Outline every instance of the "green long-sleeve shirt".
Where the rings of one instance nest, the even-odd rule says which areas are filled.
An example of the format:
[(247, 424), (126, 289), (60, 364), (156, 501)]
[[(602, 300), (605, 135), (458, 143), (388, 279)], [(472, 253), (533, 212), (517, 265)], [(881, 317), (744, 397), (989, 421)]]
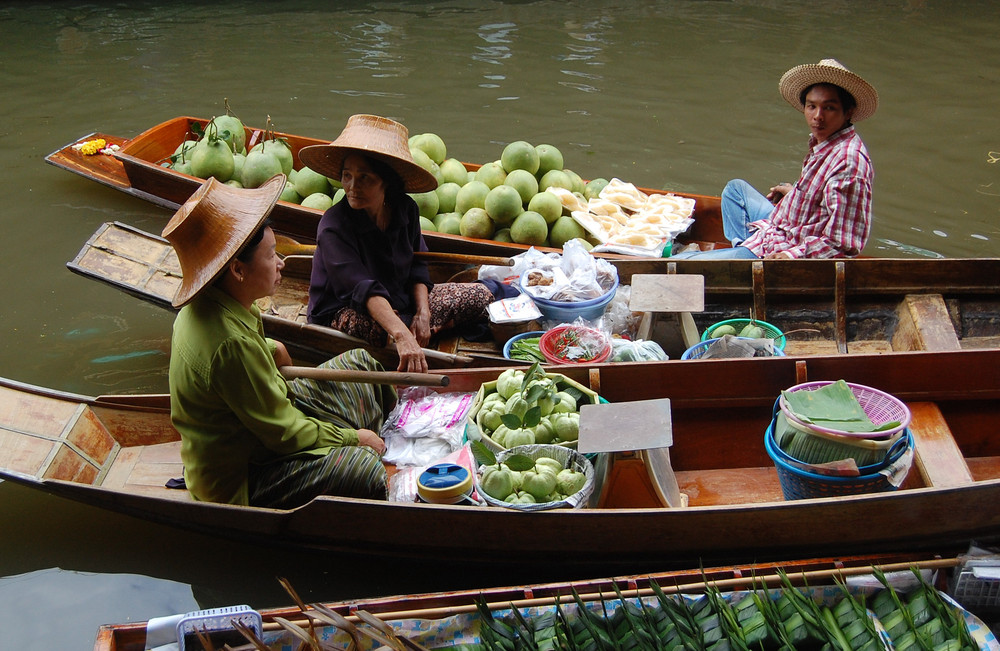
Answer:
[(279, 372), (274, 360), (275, 342), (264, 337), (260, 314), (255, 305), (249, 311), (227, 294), (210, 286), (180, 311), (174, 323), (169, 374), (172, 422), (182, 437), (181, 453), (187, 487), (195, 499), (244, 505), (248, 504), (248, 469), (251, 463), (261, 464), (299, 453), (322, 455), (337, 446), (358, 445), (357, 430), (336, 426), (305, 415), (291, 402), (286, 381)]

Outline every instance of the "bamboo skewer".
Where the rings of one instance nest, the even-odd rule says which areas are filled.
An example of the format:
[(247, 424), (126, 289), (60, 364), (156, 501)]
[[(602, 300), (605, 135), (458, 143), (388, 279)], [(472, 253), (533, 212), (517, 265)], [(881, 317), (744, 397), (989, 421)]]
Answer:
[(379, 371), (347, 370), (293, 366), (283, 366), (278, 369), (286, 379), (305, 378), (311, 379), (376, 384), (385, 384), (415, 386), (448, 386), (450, 378), (446, 375), (401, 372)]
[[(792, 581), (798, 578), (806, 582), (850, 576), (870, 574), (876, 566), (885, 573), (912, 569), (945, 569), (958, 566), (960, 562), (956, 557), (930, 560), (816, 570), (810, 570), (787, 574)], [(673, 594), (703, 590), (709, 585), (721, 588), (757, 588), (763, 585), (781, 584), (780, 574), (775, 573), (661, 586), (662, 593)], [(375, 613), (383, 621), (403, 619), (433, 619), (478, 611), (478, 606), (474, 603), (431, 608)], [(555, 605), (557, 599), (565, 600), (567, 595), (491, 602), (486, 603), (491, 610)], [(648, 588), (622, 589), (622, 594), (628, 597), (649, 597), (655, 594), (653, 590)], [(586, 602), (616, 597), (610, 592), (580, 594), (581, 599)], [(276, 630), (282, 627), (273, 622), (264, 622), (264, 630)], [(349, 615), (345, 618), (353, 622), (364, 621), (356, 615)], [(288, 620), (305, 626), (308, 619)]]

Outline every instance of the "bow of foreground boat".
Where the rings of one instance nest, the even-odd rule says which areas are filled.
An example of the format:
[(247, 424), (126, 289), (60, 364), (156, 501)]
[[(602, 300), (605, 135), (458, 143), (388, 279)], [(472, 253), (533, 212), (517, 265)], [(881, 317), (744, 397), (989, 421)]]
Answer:
[[(456, 562), (475, 549), (477, 558), (523, 570), (556, 556), (564, 569), (592, 565), (636, 569), (707, 560), (798, 558), (829, 553), (926, 549), (1000, 533), (1000, 513), (993, 507), (1000, 496), (1000, 441), (992, 435), (1000, 425), (1000, 350), (969, 351), (659, 363), (553, 368), (615, 403), (669, 398), (673, 444), (669, 449), (670, 469), (688, 506), (666, 508), (654, 489), (662, 468), (645, 467), (649, 481), (610, 481), (594, 494), (606, 507), (516, 513), (506, 508), (376, 501), (321, 497), (298, 509), (285, 511), (195, 502), (183, 491), (163, 487), (168, 479), (180, 476), (179, 437), (171, 427), (163, 398), (107, 397), (91, 399), (5, 382), (0, 392), (0, 476), (62, 496), (147, 519), (204, 532), (282, 545), (355, 554), (364, 549), (377, 550), (380, 556)], [(782, 481), (762, 442), (776, 397), (785, 389), (806, 380), (839, 379), (875, 386), (905, 401), (913, 413), (914, 462), (898, 490), (786, 500)], [(459, 369), (449, 372), (448, 392), (474, 392), (497, 377), (501, 369)], [(335, 523), (364, 521), (366, 525), (346, 530)]]
[[(187, 116), (180, 116), (153, 126), (132, 139), (93, 133), (46, 156), (46, 161), (61, 168), (170, 209), (177, 209), (197, 188), (203, 180), (163, 166), (185, 140), (196, 137), (192, 127), (203, 130), (208, 120)], [(694, 224), (677, 239), (681, 243), (697, 243), (705, 249), (728, 245), (722, 232), (720, 201), (718, 197), (677, 192), (671, 194), (695, 200)], [(529, 249), (527, 245), (479, 239), (425, 230), (424, 235), (430, 250), (442, 252), (487, 255), (515, 255)], [(315, 241), (317, 223), (323, 211), (280, 200), (270, 215), (277, 231), (305, 242)], [(89, 156), (82, 154), (74, 146), (97, 137), (103, 137), (122, 148), (116, 152)], [(304, 147), (329, 141), (274, 131), (275, 136), (284, 139), (292, 150), (296, 170), (300, 167), (298, 152)], [(248, 127), (246, 131), (246, 145), (248, 150), (267, 136), (264, 129)], [(668, 194), (665, 190), (639, 188), (647, 194)], [(474, 163), (463, 163), (468, 171), (476, 171), (481, 165)], [(535, 247), (546, 252), (560, 250), (547, 247)], [(623, 257), (609, 253), (608, 257)]]

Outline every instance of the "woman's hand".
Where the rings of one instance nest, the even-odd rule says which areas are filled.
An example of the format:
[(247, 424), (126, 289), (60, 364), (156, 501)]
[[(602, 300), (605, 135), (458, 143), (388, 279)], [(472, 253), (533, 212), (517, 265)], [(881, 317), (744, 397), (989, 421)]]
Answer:
[(406, 334), (396, 340), (396, 349), (400, 359), (400, 362), (397, 370), (401, 372), (427, 373), (428, 369), (428, 365), (423, 350), (412, 333), (406, 330)]
[(380, 456), (384, 455), (386, 451), (386, 445), (384, 441), (378, 434), (371, 430), (367, 429), (358, 429), (357, 432), (359, 440), (358, 445), (371, 448)]
[(409, 328), (419, 346), (426, 347), (430, 340), (431, 333), (430, 330), (430, 322), (429, 311), (418, 311), (414, 316)]

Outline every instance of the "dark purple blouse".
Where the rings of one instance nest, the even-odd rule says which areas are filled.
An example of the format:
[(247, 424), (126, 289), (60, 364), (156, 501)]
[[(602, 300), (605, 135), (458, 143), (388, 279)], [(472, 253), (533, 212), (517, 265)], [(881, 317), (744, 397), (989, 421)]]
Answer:
[(326, 211), (319, 223), (317, 231), (317, 247), (312, 265), (308, 320), (312, 323), (329, 325), (335, 313), (342, 308), (349, 307), (367, 314), (366, 301), (372, 295), (384, 296), (408, 325), (415, 310), (411, 289), (418, 282), (432, 288), (426, 263), (414, 259), (414, 251), (428, 251), (421, 234), (418, 207), (409, 196), (403, 195), (387, 230), (383, 234), (364, 211), (353, 210), (344, 198)]

